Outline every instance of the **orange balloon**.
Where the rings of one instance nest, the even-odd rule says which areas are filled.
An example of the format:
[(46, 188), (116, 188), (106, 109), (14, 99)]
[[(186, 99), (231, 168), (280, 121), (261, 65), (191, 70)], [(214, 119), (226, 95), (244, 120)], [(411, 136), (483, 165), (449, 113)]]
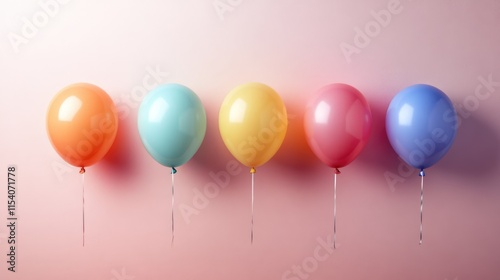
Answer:
[(54, 97), (49, 106), (47, 117), (47, 132), (52, 145), (57, 152), (65, 161), (74, 166), (83, 168), (94, 164), (103, 158), (109, 150), (113, 143), (117, 133), (118, 121), (116, 108), (112, 100), (107, 93), (100, 88), (94, 85), (85, 83), (77, 83), (64, 88)]

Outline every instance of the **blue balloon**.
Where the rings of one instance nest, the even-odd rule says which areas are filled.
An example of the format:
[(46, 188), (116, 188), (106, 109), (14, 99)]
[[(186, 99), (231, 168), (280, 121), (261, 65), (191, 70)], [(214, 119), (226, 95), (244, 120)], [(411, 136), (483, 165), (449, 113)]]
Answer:
[(159, 86), (150, 92), (149, 92), (140, 105), (138, 113), (138, 128), (141, 139), (146, 149), (149, 153), (156, 161), (165, 166), (174, 168), (186, 163), (198, 150), (204, 138), (206, 130), (206, 115), (205, 110), (198, 96), (191, 89), (179, 84), (167, 84)]
[(421, 170), (430, 167), (441, 159), (451, 147), (456, 135), (458, 124), (457, 114), (451, 100), (440, 90), (433, 86), (422, 84), (417, 84), (404, 89), (395, 96), (389, 105), (386, 116), (386, 132), (392, 147), (403, 160), (410, 165)]

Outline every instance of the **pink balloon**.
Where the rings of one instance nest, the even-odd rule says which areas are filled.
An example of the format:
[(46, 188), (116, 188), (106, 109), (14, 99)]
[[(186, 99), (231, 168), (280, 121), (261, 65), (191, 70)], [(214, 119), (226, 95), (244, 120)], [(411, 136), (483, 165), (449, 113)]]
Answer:
[(316, 156), (327, 165), (333, 168), (340, 168), (346, 166), (356, 158), (362, 150), (368, 141), (371, 129), (372, 121), (372, 117), (370, 108), (365, 98), (358, 90), (351, 86), (346, 84), (334, 83), (321, 88), (308, 104), (305, 111), (304, 121), (306, 138), (309, 145)]

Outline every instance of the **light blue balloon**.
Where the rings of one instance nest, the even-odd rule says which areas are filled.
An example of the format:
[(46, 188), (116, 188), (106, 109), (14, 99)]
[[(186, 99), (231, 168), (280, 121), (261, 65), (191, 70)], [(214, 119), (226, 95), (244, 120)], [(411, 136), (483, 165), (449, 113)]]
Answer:
[(404, 89), (395, 96), (389, 105), (386, 116), (386, 132), (392, 147), (403, 160), (410, 165), (421, 170), (430, 167), (441, 159), (451, 147), (456, 135), (458, 124), (457, 114), (451, 100), (440, 90), (433, 86), (422, 84), (417, 84)]
[(140, 105), (138, 113), (138, 128), (141, 139), (146, 149), (153, 158), (162, 165), (169, 167), (177, 167), (185, 163), (192, 158), (199, 148), (204, 138), (206, 130), (206, 115), (205, 110), (198, 96), (191, 89), (179, 84), (166, 84), (160, 86), (149, 92)]

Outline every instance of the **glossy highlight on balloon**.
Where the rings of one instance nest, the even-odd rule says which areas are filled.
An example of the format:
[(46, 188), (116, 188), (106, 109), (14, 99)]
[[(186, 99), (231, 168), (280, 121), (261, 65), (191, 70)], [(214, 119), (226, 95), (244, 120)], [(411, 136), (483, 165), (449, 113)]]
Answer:
[(112, 100), (106, 92), (100, 88), (94, 85), (85, 83), (76, 83), (68, 86), (61, 90), (52, 100), (49, 106), (46, 120), (47, 126), (47, 132), (51, 143), (55, 150), (65, 161), (74, 166), (79, 167), (85, 167), (93, 165), (104, 157), (111, 147), (116, 137), (118, 125), (118, 119), (116, 109)]
[(144, 146), (148, 152), (156, 161), (165, 166), (170, 167), (177, 167), (182, 165), (192, 158), (202, 144), (206, 131), (206, 115), (205, 110), (200, 99), (191, 89), (179, 84), (167, 84), (159, 86), (150, 92), (144, 99), (139, 107), (138, 118), (138, 128), (141, 139)]
[(352, 162), (359, 154), (367, 143), (370, 135), (372, 122), (372, 116), (370, 108), (364, 96), (355, 88), (346, 84), (336, 83), (322, 87), (312, 98), (307, 105), (304, 117), (304, 124), (307, 141), (315, 155), (324, 163), (328, 166), (337, 169), (345, 166)]
[(219, 114), (219, 127), (221, 136), (227, 148), (235, 158), (247, 167), (254, 168), (260, 166), (270, 160), (279, 149), (285, 137), (288, 124), (287, 114), (285, 106), (280, 96), (273, 89), (266, 85), (259, 83), (248, 83), (239, 86), (232, 90), (225, 98), (221, 106)]
[(388, 108), (386, 118), (386, 130), (388, 138), (393, 148), (396, 152), (405, 162), (414, 167), (422, 170), (433, 165), (441, 159), (448, 151), (451, 147), (457, 132), (457, 114), (451, 101), (446, 94), (437, 88), (430, 85), (422, 84), (417, 84), (408, 87), (399, 92), (392, 100)]

